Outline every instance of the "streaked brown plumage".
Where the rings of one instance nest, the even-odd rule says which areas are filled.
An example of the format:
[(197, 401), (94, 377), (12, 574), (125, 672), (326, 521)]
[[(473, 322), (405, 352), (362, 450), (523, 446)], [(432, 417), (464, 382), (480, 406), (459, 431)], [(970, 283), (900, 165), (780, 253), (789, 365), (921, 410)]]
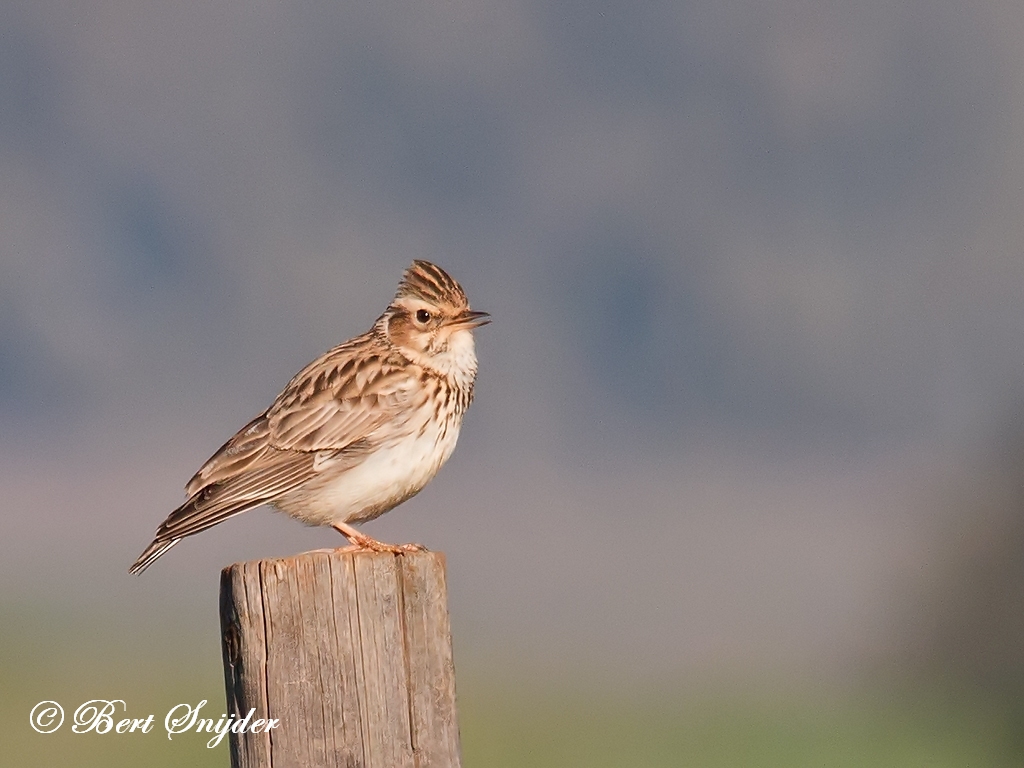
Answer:
[(471, 329), (489, 322), (487, 313), (471, 311), (461, 286), (441, 269), (429, 262), (417, 261), (406, 271), (394, 300), (369, 331), (334, 348), (296, 374), (269, 409), (245, 426), (206, 462), (186, 486), (187, 500), (159, 526), (154, 540), (131, 567), (130, 573), (139, 573), (179, 541), (260, 504), (269, 504), (308, 524), (334, 526), (356, 546), (383, 551), (406, 548), (383, 544), (355, 530), (349, 525), (377, 517), (418, 492), (432, 478), (454, 449), (463, 416), (471, 401), (477, 365)]

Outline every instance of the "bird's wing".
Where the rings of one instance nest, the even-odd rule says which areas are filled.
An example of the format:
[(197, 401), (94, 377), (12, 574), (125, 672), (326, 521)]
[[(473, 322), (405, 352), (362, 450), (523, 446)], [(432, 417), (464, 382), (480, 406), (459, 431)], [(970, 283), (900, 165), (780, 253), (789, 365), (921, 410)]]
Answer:
[(266, 503), (298, 487), (316, 475), (324, 452), (333, 453), (332, 471), (340, 469), (339, 457), (355, 466), (382, 441), (381, 431), (396, 435), (401, 433), (401, 415), (410, 403), (416, 380), (406, 367), (387, 362), (382, 356), (360, 355), (343, 347), (314, 363), (295, 377), (269, 410), (251, 422), (228, 441), (203, 466), (185, 487), (189, 500), (167, 518), (157, 531), (157, 539), (179, 538), (197, 533), (249, 508)]
[(186, 495), (191, 497), (208, 485), (222, 483), (242, 474), (256, 463), (266, 454), (270, 444), (266, 412), (252, 421), (225, 443), (197, 472), (186, 485)]
[(417, 382), (408, 368), (388, 359), (383, 350), (364, 344), (354, 344), (357, 339), (331, 351), (296, 375), (268, 410), (249, 423), (229, 440), (199, 469), (186, 486), (186, 494), (190, 497), (209, 485), (227, 483), (242, 478), (252, 469), (261, 467), (270, 450), (308, 452), (349, 450), (355, 459), (375, 447), (374, 435), (386, 422), (400, 428), (402, 414), (412, 403)]
[(300, 486), (315, 474), (314, 466), (315, 454), (293, 451), (282, 451), (269, 447), (260, 453), (259, 461), (253, 460), (252, 465), (229, 477), (209, 483), (192, 495), (159, 526), (156, 536), (157, 540), (178, 539), (195, 534), (246, 510), (272, 500), (281, 494)]
[(388, 438), (402, 436), (406, 415), (415, 410), (417, 398), (423, 396), (423, 388), (417, 377), (417, 370), (390, 360), (384, 355), (340, 354), (308, 369), (294, 379), (267, 413), (271, 445), (278, 449), (304, 451), (344, 451), (358, 448), (354, 453), (364, 455)]

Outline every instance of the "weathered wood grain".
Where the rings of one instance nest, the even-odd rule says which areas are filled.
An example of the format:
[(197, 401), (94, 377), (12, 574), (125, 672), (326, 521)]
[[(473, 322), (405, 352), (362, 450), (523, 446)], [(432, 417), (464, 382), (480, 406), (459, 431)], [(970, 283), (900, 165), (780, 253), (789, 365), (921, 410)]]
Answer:
[(285, 559), (238, 563), (222, 571), (221, 612), (228, 712), (241, 719), (254, 707), (254, 718), (279, 718), (282, 724), (270, 733), (230, 734), (231, 764), (237, 768), (332, 766), (347, 768), (457, 768), (460, 764), (455, 687), (443, 555), (439, 553), (312, 552)]

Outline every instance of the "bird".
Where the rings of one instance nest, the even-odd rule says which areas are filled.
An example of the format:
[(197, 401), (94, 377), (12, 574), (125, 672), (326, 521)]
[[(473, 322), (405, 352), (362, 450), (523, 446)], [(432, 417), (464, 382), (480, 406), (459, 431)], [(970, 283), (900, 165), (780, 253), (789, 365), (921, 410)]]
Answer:
[(182, 540), (265, 503), (310, 526), (332, 526), (350, 542), (348, 549), (398, 553), (425, 549), (417, 544), (393, 545), (377, 541), (352, 526), (374, 519), (415, 495), (430, 481), (453, 453), (466, 410), (472, 401), (478, 365), (473, 330), (491, 321), (489, 313), (471, 310), (463, 288), (446, 271), (428, 261), (416, 260), (404, 273), (394, 299), (369, 330), (329, 350), (295, 375), (267, 410), (248, 423), (207, 460), (186, 485), (186, 501), (162, 521), (153, 540), (128, 570), (137, 575)]

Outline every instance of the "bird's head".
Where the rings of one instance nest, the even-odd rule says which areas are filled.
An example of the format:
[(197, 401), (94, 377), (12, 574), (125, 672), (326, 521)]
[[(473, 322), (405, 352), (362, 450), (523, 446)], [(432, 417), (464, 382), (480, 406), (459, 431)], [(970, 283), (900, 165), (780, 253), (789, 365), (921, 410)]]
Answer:
[(441, 268), (429, 262), (417, 260), (406, 271), (397, 293), (383, 318), (385, 332), (390, 342), (411, 360), (444, 375), (473, 379), (476, 372), (476, 360), (472, 330), (491, 321), (487, 312), (472, 311), (462, 287)]

